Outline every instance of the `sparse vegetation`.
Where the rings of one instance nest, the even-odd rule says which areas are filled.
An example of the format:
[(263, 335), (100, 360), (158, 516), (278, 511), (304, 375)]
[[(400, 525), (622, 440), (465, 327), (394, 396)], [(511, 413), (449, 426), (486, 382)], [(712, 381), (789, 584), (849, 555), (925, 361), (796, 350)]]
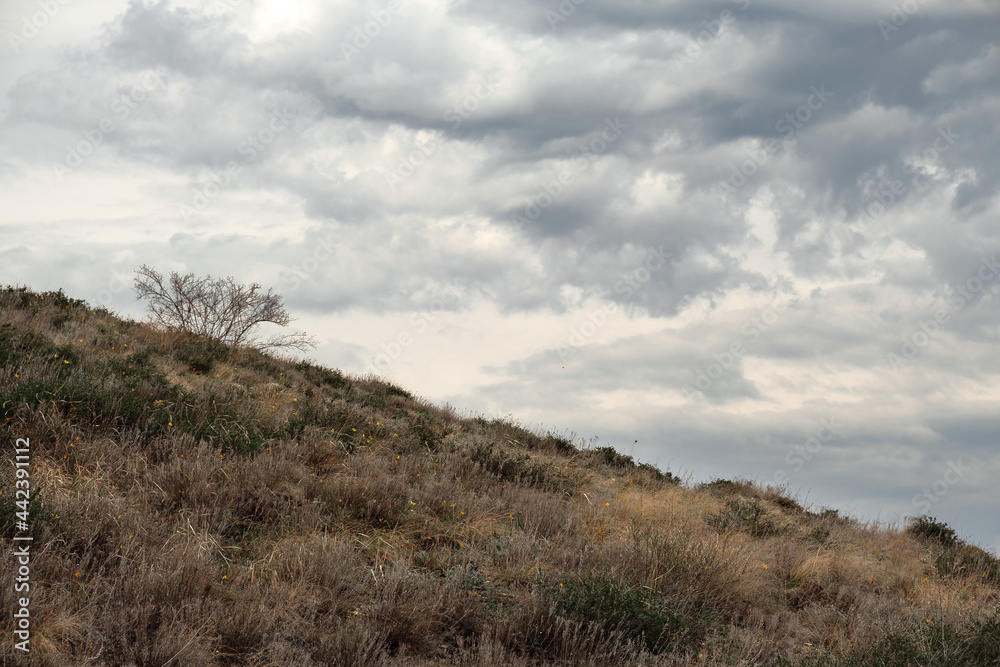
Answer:
[[(27, 661), (5, 641), (0, 653), (4, 665), (537, 665), (541, 664), (899, 666), (1000, 664), (1000, 574), (996, 557), (959, 539), (949, 527), (925, 516), (904, 530), (864, 524), (831, 510), (811, 511), (781, 491), (746, 480), (691, 485), (608, 447), (591, 447), (505, 419), (465, 418), (375, 378), (350, 376), (309, 362), (284, 360), (191, 333), (129, 322), (61, 294), (0, 289), (0, 409), (5, 440), (31, 440), (32, 520), (32, 653)], [(9, 464), (0, 469), (0, 534), (9, 554), (13, 506)], [(15, 570), (9, 557), (0, 568), (0, 604), (13, 609)], [(8, 614), (1, 629), (10, 638), (13, 620)]]

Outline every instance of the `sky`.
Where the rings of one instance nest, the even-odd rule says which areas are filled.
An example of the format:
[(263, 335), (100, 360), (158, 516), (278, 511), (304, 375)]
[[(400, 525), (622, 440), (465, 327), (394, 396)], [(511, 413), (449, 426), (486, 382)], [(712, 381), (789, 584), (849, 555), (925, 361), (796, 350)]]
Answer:
[(924, 513), (946, 522), (971, 542), (1000, 552), (1000, 357), (1000, 156), (1000, 5), (986, 0), (749, 0), (335, 1), (1, 0), (0, 25), (0, 282), (65, 292), (133, 318), (144, 314), (129, 285), (139, 265), (261, 283), (281, 294), (297, 328), (319, 338), (311, 359), (350, 373), (374, 373), (464, 415), (509, 416), (527, 426), (572, 436), (578, 444), (608, 445), (695, 482), (739, 477), (782, 486), (805, 503), (897, 525)]

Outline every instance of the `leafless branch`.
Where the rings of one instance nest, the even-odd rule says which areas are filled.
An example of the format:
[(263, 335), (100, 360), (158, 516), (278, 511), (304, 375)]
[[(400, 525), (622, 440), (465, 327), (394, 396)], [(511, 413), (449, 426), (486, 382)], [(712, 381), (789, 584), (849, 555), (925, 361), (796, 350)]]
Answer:
[(318, 342), (304, 333), (276, 335), (262, 341), (254, 337), (253, 332), (260, 324), (269, 323), (286, 326), (293, 321), (284, 308), (281, 297), (269, 289), (265, 293), (260, 284), (241, 285), (231, 277), (214, 279), (210, 276), (196, 277), (194, 273), (183, 275), (171, 271), (168, 279), (151, 267), (144, 265), (136, 273), (133, 287), (138, 299), (147, 299), (151, 321), (160, 325), (177, 328), (233, 345), (265, 349), (296, 349), (302, 351), (314, 348)]

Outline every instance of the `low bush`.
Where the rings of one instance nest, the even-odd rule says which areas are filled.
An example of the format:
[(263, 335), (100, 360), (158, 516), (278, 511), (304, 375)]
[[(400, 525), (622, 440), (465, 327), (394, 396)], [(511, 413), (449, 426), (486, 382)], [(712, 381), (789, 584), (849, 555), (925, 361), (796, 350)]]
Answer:
[(561, 586), (557, 585), (548, 587), (556, 613), (570, 618), (598, 623), (609, 633), (620, 633), (637, 644), (643, 650), (655, 654), (671, 651), (681, 651), (698, 647), (717, 622), (716, 615), (709, 613), (700, 613), (688, 605), (672, 605), (666, 600), (655, 596), (643, 588), (614, 580), (611, 576), (603, 575), (591, 579), (571, 580)]
[(956, 532), (945, 523), (928, 516), (921, 516), (913, 518), (907, 528), (907, 532), (919, 538), (936, 542), (947, 547), (955, 545), (957, 539)]
[(778, 533), (775, 522), (768, 516), (766, 508), (760, 500), (739, 497), (727, 501), (725, 507), (721, 512), (707, 516), (706, 521), (721, 533), (734, 528), (744, 530), (753, 537), (766, 537)]

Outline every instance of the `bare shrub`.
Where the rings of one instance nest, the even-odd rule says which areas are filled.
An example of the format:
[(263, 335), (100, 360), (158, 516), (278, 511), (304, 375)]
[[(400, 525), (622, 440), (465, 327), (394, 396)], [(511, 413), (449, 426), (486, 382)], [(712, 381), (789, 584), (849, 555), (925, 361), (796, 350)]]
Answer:
[(264, 293), (260, 284), (241, 285), (231, 277), (214, 279), (210, 276), (196, 277), (194, 273), (183, 275), (172, 271), (168, 279), (151, 267), (144, 265), (136, 271), (133, 288), (138, 299), (147, 299), (151, 321), (159, 325), (183, 330), (231, 345), (260, 349), (296, 349), (302, 351), (314, 348), (317, 341), (303, 333), (277, 334), (261, 341), (253, 332), (261, 324), (270, 323), (285, 327), (293, 321), (283, 306), (281, 297), (269, 289)]

